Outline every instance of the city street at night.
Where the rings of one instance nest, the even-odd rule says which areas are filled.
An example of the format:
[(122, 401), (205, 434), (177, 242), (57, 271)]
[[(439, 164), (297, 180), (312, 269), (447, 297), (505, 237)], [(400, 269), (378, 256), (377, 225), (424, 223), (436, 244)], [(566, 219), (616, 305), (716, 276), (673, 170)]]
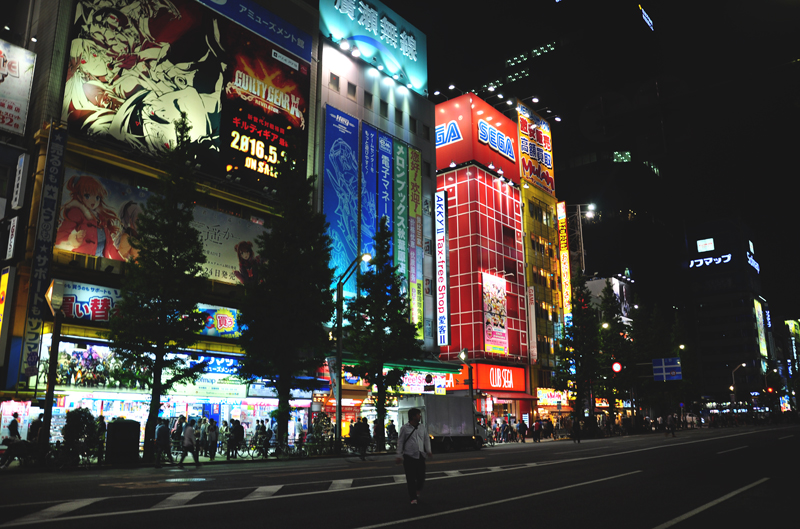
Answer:
[(155, 527), (196, 522), (205, 527), (260, 524), (289, 527), (321, 525), (328, 528), (407, 527), (459, 527), (501, 523), (514, 526), (524, 524), (566, 527), (744, 527), (788, 518), (796, 492), (796, 469), (800, 460), (800, 429), (796, 426), (745, 426), (741, 427), (679, 431), (674, 438), (658, 434), (619, 437), (574, 443), (570, 440), (502, 444), (479, 451), (438, 454), (428, 463), (428, 481), (418, 505), (409, 505), (402, 471), (390, 454), (370, 455), (365, 463), (354, 457), (287, 461), (219, 463), (181, 470), (176, 468), (92, 469), (55, 473), (26, 472), (13, 468), (4, 472), (4, 527), (39, 527), (84, 528), (88, 526)]

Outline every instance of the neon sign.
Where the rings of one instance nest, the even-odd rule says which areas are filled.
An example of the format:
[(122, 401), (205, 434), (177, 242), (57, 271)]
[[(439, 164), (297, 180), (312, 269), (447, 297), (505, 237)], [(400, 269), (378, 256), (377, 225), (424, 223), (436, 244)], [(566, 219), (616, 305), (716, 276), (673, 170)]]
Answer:
[(557, 213), (559, 237), (559, 251), (561, 267), (562, 281), (562, 294), (565, 325), (570, 326), (572, 321), (571, 310), (572, 305), (571, 300), (571, 282), (569, 258), (569, 247), (566, 212), (566, 202), (559, 202), (557, 205)]
[(489, 145), (492, 149), (514, 162), (516, 162), (512, 140), (486, 121), (482, 119), (478, 121), (478, 139), (481, 143)]
[(749, 264), (758, 272), (756, 273), (760, 273), (760, 265), (756, 262), (754, 258), (750, 252), (747, 252), (747, 258), (748, 264)]

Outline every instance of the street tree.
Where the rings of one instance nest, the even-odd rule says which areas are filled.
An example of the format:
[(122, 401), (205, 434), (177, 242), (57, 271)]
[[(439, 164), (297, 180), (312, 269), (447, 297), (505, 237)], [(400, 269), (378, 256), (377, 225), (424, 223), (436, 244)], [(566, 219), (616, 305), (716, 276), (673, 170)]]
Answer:
[(279, 175), (275, 182), (276, 215), (266, 220), (264, 232), (256, 239), (258, 254), (257, 275), (244, 285), (245, 293), (240, 309), (239, 321), (242, 331), (239, 343), (246, 354), (240, 365), (240, 377), (247, 379), (263, 379), (277, 390), (279, 405), (276, 414), (278, 439), (282, 442), (287, 438), (292, 388), (312, 389), (315, 382), (313, 375), (330, 351), (329, 332), (326, 327), (331, 321), (334, 311), (332, 284), (335, 271), (329, 266), (332, 242), (327, 233), (328, 226), (324, 214), (315, 212), (311, 200), (313, 182), (298, 171), (288, 171)]
[(375, 440), (378, 451), (385, 447), (384, 426), (386, 417), (387, 389), (401, 385), (405, 370), (396, 366), (405, 362), (421, 358), (423, 353), (417, 336), (419, 325), (410, 322), (410, 306), (408, 298), (403, 291), (403, 278), (398, 272), (398, 266), (394, 266), (391, 251), (392, 232), (388, 227), (388, 220), (383, 216), (375, 236), (374, 255), (366, 272), (359, 275), (357, 283), (360, 295), (348, 303), (345, 317), (350, 324), (344, 346), (355, 358), (357, 373), (378, 390), (373, 395), (377, 412), (375, 428)]
[[(203, 267), (206, 260), (199, 231), (193, 226), (195, 188), (189, 178), (186, 161), (190, 159), (188, 132), (190, 128), (184, 115), (175, 125), (177, 141), (163, 158), (167, 173), (157, 185), (157, 192), (150, 196), (137, 219), (137, 237), (131, 236), (129, 242), (138, 253), (136, 259), (123, 263), (121, 297), (111, 317), (109, 336), (111, 348), (128, 379), (150, 389), (151, 401), (145, 432), (145, 440), (154, 438), (162, 397), (179, 384), (193, 383), (204, 370), (206, 363), (190, 365), (186, 356), (180, 354), (196, 344), (205, 319), (197, 310), (207, 282)], [(144, 460), (151, 461), (153, 457), (153, 442), (144, 442)]]
[[(633, 371), (631, 346), (627, 326), (623, 323), (620, 302), (613, 289), (610, 280), (606, 279), (605, 285), (600, 296), (600, 315), (599, 342), (598, 369), (599, 367), (597, 390), (598, 396), (607, 400), (609, 408), (609, 417), (613, 420), (616, 414), (616, 401), (629, 387), (630, 375)], [(618, 373), (614, 373), (612, 367), (615, 362), (619, 362), (622, 366), (622, 370)]]
[[(586, 284), (586, 277), (579, 273), (572, 280), (572, 325), (565, 325), (559, 358), (553, 378), (556, 389), (573, 391), (575, 395), (575, 406), (574, 413), (577, 420), (584, 421), (589, 429), (595, 429), (593, 391), (593, 386), (596, 382), (598, 369), (599, 332), (598, 334), (599, 323), (596, 310), (591, 305), (592, 294)], [(591, 420), (586, 420), (584, 409), (589, 409)]]

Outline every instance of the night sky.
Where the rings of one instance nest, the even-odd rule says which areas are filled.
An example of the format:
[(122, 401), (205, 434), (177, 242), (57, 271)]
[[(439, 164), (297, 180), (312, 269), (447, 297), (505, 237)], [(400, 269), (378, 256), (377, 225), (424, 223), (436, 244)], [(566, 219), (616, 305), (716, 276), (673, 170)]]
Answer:
[[(557, 197), (568, 202), (596, 202), (582, 182), (559, 179), (559, 163), (592, 143), (579, 123), (596, 95), (636, 106), (638, 99), (650, 95), (657, 80), (667, 155), (661, 164), (663, 184), (669, 187), (666, 215), (675, 226), (724, 217), (738, 219), (751, 227), (761, 272), (763, 294), (773, 310), (773, 321), (800, 317), (800, 280), (793, 272), (800, 253), (797, 228), (800, 172), (795, 161), (800, 145), (800, 2), (792, 0), (758, 0), (640, 2), (654, 23), (652, 34), (643, 21), (636, 0), (547, 0), (471, 3), (447, 0), (385, 0), (385, 4), (427, 35), (430, 94), (437, 90), (448, 93), (447, 86), (453, 83), (465, 92), (504, 75), (504, 61), (522, 51), (586, 33), (594, 40), (582, 68), (580, 61), (564, 64), (554, 58), (539, 62), (548, 68), (534, 73), (541, 78), (540, 108), (547, 105), (563, 118), (562, 123), (552, 123)], [(633, 187), (641, 205), (647, 194), (659, 195), (659, 190)], [(511, 96), (527, 97), (533, 94), (507, 93)], [(628, 40), (633, 33), (645, 41)], [(646, 36), (634, 26), (639, 22)]]

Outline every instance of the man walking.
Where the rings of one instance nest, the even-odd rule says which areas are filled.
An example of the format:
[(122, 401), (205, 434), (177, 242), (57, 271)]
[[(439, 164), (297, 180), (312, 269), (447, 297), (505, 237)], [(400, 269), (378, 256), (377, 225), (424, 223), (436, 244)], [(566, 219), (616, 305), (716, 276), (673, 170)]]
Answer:
[(409, 496), (411, 504), (416, 505), (424, 485), (426, 468), (425, 466), (426, 458), (432, 458), (430, 439), (425, 428), (421, 423), (421, 410), (414, 408), (408, 411), (409, 421), (399, 430), (396, 463), (403, 464), (406, 477)]
[(162, 456), (166, 455), (170, 463), (175, 464), (171, 452), (170, 432), (167, 419), (160, 419), (155, 432), (155, 448), (156, 458), (155, 467), (160, 469), (162, 462)]
[(194, 428), (196, 421), (192, 418), (184, 429), (183, 438), (182, 454), (178, 466), (183, 469), (183, 462), (187, 455), (187, 454), (191, 452), (195, 461), (195, 465), (199, 468), (201, 466), (198, 457)]

